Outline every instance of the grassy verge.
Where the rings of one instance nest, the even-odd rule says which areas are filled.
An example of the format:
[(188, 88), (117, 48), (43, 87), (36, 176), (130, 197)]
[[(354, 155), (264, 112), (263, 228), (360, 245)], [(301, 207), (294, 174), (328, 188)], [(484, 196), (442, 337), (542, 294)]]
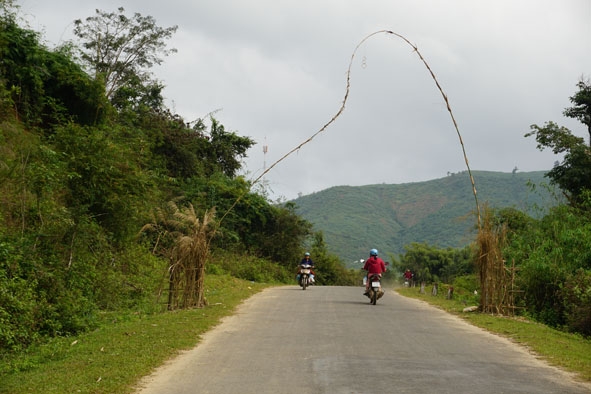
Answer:
[(551, 328), (522, 318), (513, 318), (496, 316), (474, 312), (467, 313), (462, 311), (466, 306), (460, 297), (448, 301), (443, 293), (433, 297), (429, 292), (420, 295), (418, 288), (397, 288), (396, 291), (401, 295), (422, 300), (460, 317), (474, 325), (508, 338), (526, 347), (550, 364), (577, 375), (582, 380), (591, 382), (591, 339), (585, 339), (579, 335), (565, 333)]
[(0, 360), (0, 393), (131, 393), (139, 378), (148, 374), (156, 367), (179, 352), (194, 347), (199, 341), (200, 335), (217, 325), (223, 317), (230, 315), (243, 300), (263, 289), (265, 285), (240, 280), (225, 276), (208, 275), (206, 279), (206, 295), (209, 304), (206, 308), (151, 315), (132, 314), (124, 315), (104, 314), (102, 328), (77, 337), (61, 338), (17, 356)]

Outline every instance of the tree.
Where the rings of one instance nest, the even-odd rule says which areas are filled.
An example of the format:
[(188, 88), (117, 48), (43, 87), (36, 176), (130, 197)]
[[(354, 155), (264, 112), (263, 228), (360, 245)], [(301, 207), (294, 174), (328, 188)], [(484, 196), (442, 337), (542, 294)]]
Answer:
[(584, 144), (584, 139), (574, 135), (572, 133), (568, 128), (560, 126), (550, 120), (542, 127), (534, 124), (530, 126), (531, 132), (525, 134), (525, 138), (534, 135), (537, 142), (537, 149), (542, 150), (546, 148), (551, 148), (554, 154), (557, 154), (567, 152), (571, 150), (575, 147)]
[(566, 117), (577, 119), (586, 126), (590, 137), (589, 144), (591, 147), (591, 82), (588, 80), (586, 81), (582, 78), (577, 84), (579, 91), (575, 93), (575, 95), (570, 97), (570, 101), (575, 105), (572, 107), (566, 108), (563, 113)]
[(442, 281), (448, 283), (452, 283), (455, 277), (471, 273), (471, 253), (469, 247), (459, 250), (449, 248), (443, 249), (424, 243), (414, 242), (405, 246), (405, 253), (400, 256), (400, 260), (393, 259), (392, 270), (397, 270), (403, 273), (405, 269), (410, 269), (415, 275), (415, 281), (424, 282), (437, 282)]
[(241, 161), (246, 155), (247, 150), (256, 143), (248, 137), (242, 137), (233, 132), (226, 132), (224, 126), (211, 116), (211, 127), (208, 132), (205, 122), (199, 118), (191, 128), (179, 117), (163, 111), (158, 113), (149, 114), (143, 118), (150, 118), (159, 123), (159, 128), (158, 132), (162, 134), (161, 139), (155, 149), (155, 153), (161, 156), (164, 160), (169, 176), (181, 179), (189, 179), (193, 177), (212, 177), (219, 173), (233, 179), (242, 165)]
[[(578, 206), (583, 202), (585, 193), (591, 189), (591, 148), (586, 145), (583, 138), (573, 135), (568, 128), (559, 126), (553, 122), (549, 121), (542, 127), (534, 124), (530, 126), (531, 131), (524, 136), (535, 136), (538, 150), (549, 148), (556, 154), (565, 153), (564, 160), (555, 166), (546, 175), (552, 183), (558, 185), (572, 206)], [(570, 99), (576, 106), (565, 109), (564, 114), (569, 117), (577, 119), (587, 126), (591, 136), (591, 84), (582, 80), (577, 84), (579, 91)]]
[(117, 12), (108, 13), (97, 9), (95, 16), (89, 17), (84, 21), (79, 19), (75, 21), (74, 33), (82, 42), (81, 57), (95, 78), (103, 81), (106, 89), (106, 96), (110, 99), (121, 89), (127, 86), (137, 86), (138, 78), (145, 85), (150, 85), (151, 75), (147, 70), (156, 64), (162, 64), (161, 57), (176, 52), (176, 49), (166, 49), (166, 41), (177, 31), (177, 26), (162, 28), (157, 26), (154, 18), (135, 13), (131, 19), (124, 15), (124, 7), (120, 7)]
[(316, 269), (316, 283), (321, 285), (351, 286), (357, 284), (360, 280), (360, 275), (355, 270), (347, 270), (337, 256), (328, 252), (326, 243), (322, 232), (319, 231), (312, 234), (310, 250)]
[(14, 4), (14, 0), (0, 0), (0, 17), (3, 19), (8, 19), (6, 18), (14, 19), (16, 12), (19, 7), (18, 5)]
[[(246, 151), (256, 143), (249, 137), (238, 136), (235, 132), (227, 132), (222, 124), (219, 123), (215, 118), (211, 117), (211, 124), (209, 136), (209, 146), (202, 153), (203, 161), (212, 167), (206, 170), (209, 176), (215, 172), (220, 171), (227, 176), (233, 178), (242, 166), (241, 159), (246, 157)], [(205, 124), (199, 123), (197, 128), (200, 124), (199, 131), (205, 134)]]
[(49, 51), (39, 43), (39, 34), (33, 31), (21, 28), (12, 15), (0, 15), (0, 82), (4, 85), (0, 100), (1, 112), (7, 113), (10, 106), (15, 117), (28, 125), (42, 126), (49, 128), (54, 125), (68, 122), (72, 120), (82, 124), (93, 124), (100, 121), (104, 113), (106, 102), (101, 84), (90, 78), (79, 65), (73, 62), (64, 47), (61, 51)]
[(555, 165), (546, 175), (550, 180), (552, 184), (558, 185), (571, 205), (575, 206), (581, 203), (581, 199), (586, 190), (591, 190), (591, 152), (589, 147), (585, 145), (584, 139), (573, 135), (570, 130), (564, 127), (560, 127), (552, 122), (547, 122), (543, 128), (536, 125), (531, 126), (532, 131), (524, 136), (535, 135), (538, 143), (537, 149), (542, 150), (546, 148), (551, 148), (555, 154), (561, 153), (565, 153), (563, 161)]
[[(295, 261), (299, 261), (302, 253), (301, 248), (305, 241), (312, 233), (312, 224), (300, 217), (296, 211), (298, 207), (292, 202), (288, 202), (283, 205), (272, 205), (265, 202), (259, 209), (264, 215), (264, 222), (260, 221), (261, 225), (258, 233), (254, 235), (255, 245), (258, 245), (260, 255), (268, 257), (285, 265), (290, 265)], [(249, 201), (255, 198), (264, 200), (263, 197), (253, 194), (249, 196)], [(240, 216), (247, 216), (243, 214)]]

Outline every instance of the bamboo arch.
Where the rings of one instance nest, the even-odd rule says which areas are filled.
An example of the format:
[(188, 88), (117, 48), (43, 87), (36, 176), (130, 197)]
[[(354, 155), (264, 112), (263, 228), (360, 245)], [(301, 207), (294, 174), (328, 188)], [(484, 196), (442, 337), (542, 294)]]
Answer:
[[(346, 88), (344, 97), (340, 107), (330, 120), (311, 136), (285, 154), (273, 163), (251, 182), (250, 187), (240, 195), (222, 216), (210, 229), (207, 223), (214, 213), (208, 210), (205, 215), (202, 223), (197, 220), (192, 206), (188, 207), (190, 211), (184, 212), (176, 211), (176, 215), (185, 215), (189, 212), (193, 222), (198, 224), (196, 233), (191, 237), (185, 237), (189, 243), (186, 254), (191, 257), (192, 265), (177, 275), (174, 269), (174, 264), (170, 266), (169, 275), (171, 294), (184, 286), (182, 301), (198, 307), (202, 306), (205, 302), (203, 298), (203, 279), (206, 261), (209, 255), (210, 244), (225, 217), (231, 212), (238, 203), (250, 190), (257, 183), (278, 164), (310, 142), (318, 135), (326, 130), (343, 112), (350, 93), (351, 69), (358, 50), (369, 39), (379, 34), (388, 34), (401, 39), (413, 48), (429, 72), (442, 96), (448, 110), (459, 140), (471, 183), (476, 206), (477, 224), (480, 233), (482, 229), (480, 209), (474, 180), (470, 167), (462, 137), (448, 99), (431, 68), (416, 46), (403, 36), (390, 30), (380, 30), (366, 36), (356, 46), (351, 56), (346, 75)], [(479, 259), (485, 262), (493, 255), (489, 253), (482, 253), (482, 247)], [(169, 299), (169, 309), (172, 304)]]
[[(476, 207), (477, 225), (479, 230), (481, 227), (481, 216), (479, 203), (475, 183), (469, 163), (462, 137), (447, 96), (443, 90), (433, 71), (423, 56), (418, 49), (416, 45), (412, 44), (407, 38), (402, 35), (389, 30), (380, 30), (366, 36), (357, 44), (351, 56), (346, 75), (346, 88), (344, 97), (341, 106), (328, 122), (307, 139), (295, 147), (273, 163), (251, 182), (251, 187), (257, 183), (278, 164), (310, 142), (318, 135), (326, 130), (343, 112), (349, 96), (350, 89), (351, 69), (358, 50), (369, 39), (379, 34), (387, 34), (392, 35), (401, 39), (409, 45), (418, 56), (429, 72), (445, 102), (459, 140), (472, 187), (472, 191), (474, 198)], [(218, 222), (219, 224), (236, 205), (246, 193), (246, 192), (239, 196), (233, 204), (224, 214)]]

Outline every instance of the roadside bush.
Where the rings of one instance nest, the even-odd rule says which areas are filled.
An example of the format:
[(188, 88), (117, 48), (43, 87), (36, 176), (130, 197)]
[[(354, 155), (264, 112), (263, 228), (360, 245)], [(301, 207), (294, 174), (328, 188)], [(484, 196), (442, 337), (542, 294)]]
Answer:
[(123, 250), (114, 252), (106, 263), (108, 267), (100, 271), (95, 282), (96, 301), (101, 310), (134, 309), (146, 313), (152, 313), (160, 310), (156, 303), (157, 295), (167, 282), (167, 261), (161, 258), (156, 257), (145, 248), (140, 245), (130, 245)]
[(94, 326), (94, 306), (79, 288), (68, 281), (68, 276), (57, 262), (46, 259), (43, 266), (33, 252), (29, 253), (31, 249), (26, 238), (16, 240), (4, 239), (0, 244), (0, 350), (9, 351), (19, 351), (43, 337), (78, 333)]
[(4, 271), (0, 270), (0, 351), (5, 350), (13, 352), (19, 351), (36, 340), (38, 336), (35, 311), (37, 307), (33, 293), (34, 284), (29, 283), (21, 279), (11, 279), (7, 278)]
[(17, 248), (7, 239), (2, 239), (0, 243), (0, 350), (19, 351), (27, 346), (38, 338), (38, 308), (35, 294), (36, 282), (19, 277), (20, 268), (23, 257)]
[(558, 298), (560, 286), (566, 279), (566, 274), (561, 267), (550, 261), (540, 260), (545, 257), (535, 258), (539, 254), (535, 252), (535, 256), (530, 257), (520, 268), (519, 275), (517, 278), (518, 287), (524, 291), (523, 296), (527, 310), (529, 316), (539, 321), (556, 328), (561, 326), (566, 322), (563, 318), (563, 309), (561, 300)]
[(579, 269), (575, 274), (569, 277), (561, 288), (560, 295), (564, 303), (564, 308), (567, 318), (567, 327), (572, 331), (577, 332), (587, 337), (591, 337), (591, 271), (587, 270)]
[(290, 272), (288, 268), (272, 262), (266, 259), (232, 253), (220, 250), (216, 250), (212, 255), (209, 263), (206, 267), (207, 273), (215, 273), (217, 274), (224, 273), (240, 279), (263, 283), (288, 283), (294, 277), (295, 273)]
[(400, 259), (393, 258), (392, 266), (392, 270), (403, 272), (408, 268), (414, 275), (414, 282), (419, 285), (421, 282), (430, 283), (452, 283), (455, 277), (461, 276), (470, 273), (474, 271), (473, 257), (473, 251), (469, 245), (461, 249), (446, 248), (444, 249), (424, 243), (414, 242), (405, 246), (405, 253), (400, 255)]
[(477, 277), (474, 273), (470, 275), (465, 275), (454, 278), (453, 284), (454, 288), (460, 289), (464, 289), (464, 290), (472, 293), (480, 288)]
[(591, 224), (588, 213), (572, 207), (562, 205), (553, 209), (540, 220), (530, 222), (527, 229), (516, 229), (509, 235), (510, 242), (503, 251), (505, 259), (516, 262), (518, 269), (515, 283), (521, 291), (516, 303), (525, 307), (524, 313), (536, 320), (553, 327), (589, 335), (589, 295), (590, 281), (587, 274), (591, 268)]

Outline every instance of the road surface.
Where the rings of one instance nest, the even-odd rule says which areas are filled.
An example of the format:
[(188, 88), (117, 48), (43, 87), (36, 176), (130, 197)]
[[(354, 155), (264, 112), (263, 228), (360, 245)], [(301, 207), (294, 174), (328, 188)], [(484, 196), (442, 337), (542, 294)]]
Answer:
[(218, 327), (206, 334), (196, 348), (181, 355), (157, 370), (142, 382), (138, 394), (184, 394), (313, 393), (414, 393), (480, 393), (484, 394), (519, 393), (538, 394), (561, 393), (591, 393), (591, 385), (573, 380), (571, 376), (542, 362), (522, 348), (505, 339), (474, 327), (421, 301), (405, 298), (389, 290), (375, 306), (370, 306), (360, 287), (312, 287), (304, 291), (294, 286), (267, 289), (246, 301), (233, 316), (226, 318)]

